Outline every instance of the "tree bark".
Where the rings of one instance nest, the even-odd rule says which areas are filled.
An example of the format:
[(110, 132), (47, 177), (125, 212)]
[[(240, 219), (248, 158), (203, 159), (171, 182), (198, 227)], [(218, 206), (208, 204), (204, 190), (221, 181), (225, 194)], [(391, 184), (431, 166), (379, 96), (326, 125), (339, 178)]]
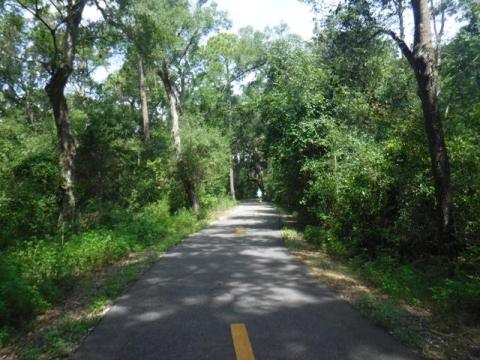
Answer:
[(415, 25), (413, 57), (412, 62), (418, 85), (418, 93), (421, 100), (425, 125), (429, 146), (429, 150), (436, 193), (438, 220), (438, 234), (440, 250), (446, 255), (453, 255), (455, 251), (456, 240), (453, 213), (453, 193), (450, 178), (450, 168), (446, 144), (445, 143), (442, 122), (438, 107), (438, 94), (439, 90), (436, 60), (436, 55), (432, 45), (432, 35), (429, 10), (427, 0), (411, 0)]
[(139, 76), (139, 83), (141, 103), (142, 114), (143, 124), (143, 128), (144, 142), (147, 143), (150, 139), (150, 131), (149, 127), (150, 123), (149, 121), (148, 106), (146, 93), (145, 86), (145, 79), (143, 62), (140, 56), (138, 60)]
[[(45, 88), (47, 94), (52, 107), (54, 116), (60, 153), (61, 193), (59, 224), (63, 229), (65, 223), (69, 224), (75, 219), (75, 212), (74, 178), (75, 168), (75, 158), (77, 146), (77, 142), (71, 129), (69, 118), (69, 113), (66, 99), (64, 93), (65, 87), (72, 72), (76, 53), (76, 47), (80, 24), (84, 7), (86, 6), (87, 0), (70, 1), (66, 7), (67, 11), (64, 21), (66, 25), (61, 51), (57, 48), (56, 35), (55, 31), (51, 30), (52, 35), (55, 41), (55, 53), (52, 60), (49, 64), (51, 68), (51, 76)], [(38, 20), (42, 20), (37, 11)]]
[[(230, 133), (232, 125), (233, 117), (231, 87), (231, 83), (232, 81), (230, 77), (229, 66), (227, 61), (226, 67), (227, 81), (227, 85), (226, 90), (227, 88), (228, 104), (229, 105), (228, 112), (228, 130)], [(236, 201), (235, 186), (234, 172), (233, 163), (233, 156), (234, 155), (230, 154), (230, 159), (229, 178), (230, 194), (233, 200)]]
[(185, 189), (190, 205), (196, 214), (199, 214), (200, 207), (195, 184), (189, 179), (187, 175), (183, 173), (182, 164), (183, 161), (181, 147), (181, 139), (179, 125), (179, 120), (178, 101), (173, 88), (169, 74), (168, 66), (164, 60), (159, 71), (160, 78), (161, 78), (169, 101), (172, 125), (172, 129), (171, 131), (174, 142), (175, 156), (178, 170), (179, 169), (181, 180)]
[(233, 158), (230, 163), (229, 175), (230, 193), (232, 197), (233, 200), (236, 200), (235, 188), (234, 177)]
[(411, 0), (414, 20), (414, 45), (412, 51), (406, 43), (392, 31), (387, 31), (400, 48), (402, 53), (409, 62), (415, 74), (418, 90), (418, 95), (421, 101), (424, 121), (428, 143), (435, 190), (437, 221), (437, 237), (436, 252), (451, 257), (455, 256), (459, 249), (463, 246), (456, 238), (453, 211), (453, 191), (451, 185), (448, 153), (445, 141), (441, 116), (438, 107), (438, 99), (439, 89), (436, 54), (432, 42), (432, 34), (429, 9), (427, 0)]
[(64, 222), (69, 223), (74, 219), (76, 202), (75, 200), (74, 189), (75, 158), (77, 146), (77, 142), (71, 130), (68, 114), (68, 108), (64, 92), (64, 88), (73, 69), (65, 66), (59, 67), (51, 78), (45, 89), (49, 98), (53, 111), (57, 133), (57, 137), (60, 153), (61, 194), (60, 209), (59, 225), (63, 226)]

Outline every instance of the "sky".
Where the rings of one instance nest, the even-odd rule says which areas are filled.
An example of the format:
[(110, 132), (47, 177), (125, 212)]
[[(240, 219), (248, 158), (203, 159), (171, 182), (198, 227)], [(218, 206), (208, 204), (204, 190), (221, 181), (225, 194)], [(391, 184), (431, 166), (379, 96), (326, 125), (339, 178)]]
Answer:
[(309, 6), (297, 0), (216, 0), (219, 9), (227, 11), (232, 22), (232, 31), (236, 32), (241, 28), (249, 25), (258, 30), (264, 30), (266, 26), (271, 27), (276, 26), (283, 22), (289, 26), (291, 32), (300, 35), (304, 40), (309, 40), (313, 33), (313, 15)]

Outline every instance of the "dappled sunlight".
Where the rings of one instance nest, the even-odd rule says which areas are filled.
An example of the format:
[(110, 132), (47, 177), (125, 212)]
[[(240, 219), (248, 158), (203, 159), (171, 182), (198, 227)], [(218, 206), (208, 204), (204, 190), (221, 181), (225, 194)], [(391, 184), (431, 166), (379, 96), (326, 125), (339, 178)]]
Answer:
[(143, 313), (135, 316), (134, 318), (136, 321), (145, 322), (156, 321), (158, 320), (174, 314), (176, 310), (172, 309), (169, 309), (171, 310), (162, 310), (146, 312)]
[(270, 248), (268, 249), (250, 249), (244, 250), (240, 252), (240, 255), (244, 255), (256, 257), (260, 257), (270, 259), (288, 259), (288, 257), (284, 250), (279, 248)]
[(320, 352), (327, 359), (370, 359), (376, 357), (384, 359), (410, 359), (414, 358), (384, 332), (366, 323), (352, 308), (322, 286), (311, 276), (306, 268), (290, 256), (282, 244), (279, 218), (271, 206), (264, 203), (243, 203), (226, 218), (191, 236), (164, 256), (116, 303), (74, 358), (79, 359), (108, 359), (127, 358), (157, 359), (159, 350), (165, 349), (172, 359), (233, 359), (234, 355), (229, 330), (229, 324), (240, 322), (246, 324), (256, 357), (260, 359), (318, 359)]

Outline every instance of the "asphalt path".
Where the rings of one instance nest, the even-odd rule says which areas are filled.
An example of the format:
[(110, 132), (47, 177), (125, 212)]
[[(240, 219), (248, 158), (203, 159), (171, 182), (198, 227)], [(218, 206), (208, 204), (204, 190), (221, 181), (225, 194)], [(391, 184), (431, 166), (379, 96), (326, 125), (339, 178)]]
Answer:
[(246, 202), (233, 209), (224, 217), (201, 231), (190, 236), (180, 245), (172, 249), (150, 268), (110, 309), (74, 355), (72, 359), (101, 360), (137, 359), (142, 360), (156, 359), (189, 360), (214, 359), (227, 360), (236, 358), (230, 325), (239, 323), (245, 325), (256, 360), (283, 359), (314, 360), (329, 359), (420, 359), (389, 335), (363, 318), (347, 303), (336, 296), (314, 278), (302, 264), (290, 255), (282, 244), (280, 218), (272, 206), (264, 203)]

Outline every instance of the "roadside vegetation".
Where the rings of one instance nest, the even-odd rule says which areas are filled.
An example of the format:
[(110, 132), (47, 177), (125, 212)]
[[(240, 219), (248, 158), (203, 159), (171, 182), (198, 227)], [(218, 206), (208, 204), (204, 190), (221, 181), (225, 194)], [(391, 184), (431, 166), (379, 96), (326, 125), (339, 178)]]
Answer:
[[(21, 248), (11, 250), (2, 256), (2, 323), (6, 325), (2, 330), (2, 346), (6, 346), (0, 355), (17, 356), (26, 359), (53, 358), (66, 355), (74, 350), (115, 298), (122, 293), (129, 284), (140, 276), (164, 252), (181, 241), (187, 235), (198, 230), (235, 203), (229, 198), (215, 200), (199, 219), (191, 210), (183, 210), (171, 215), (165, 201), (156, 203), (149, 206), (130, 223), (124, 222), (110, 229), (100, 229), (87, 231), (71, 237), (64, 246), (52, 239), (25, 245)], [(139, 215), (144, 220), (138, 221)]]
[[(464, 283), (460, 280), (452, 280), (446, 283), (444, 274), (433, 269), (429, 272), (423, 272), (411, 266), (393, 261), (391, 257), (385, 256), (372, 260), (366, 260), (361, 257), (333, 251), (316, 238), (312, 239), (308, 234), (309, 230), (299, 228), (291, 216), (284, 216), (285, 226), (282, 233), (285, 244), (291, 253), (305, 263), (313, 275), (332, 290), (359, 310), (361, 314), (428, 359), (477, 359), (480, 351), (480, 329), (476, 320), (471, 317), (471, 295), (462, 295), (469, 292), (460, 288)], [(449, 291), (454, 285), (459, 289), (455, 297), (447, 298), (438, 296)]]
[[(445, 137), (445, 148), (448, 153), (452, 201), (451, 208), (455, 224), (450, 236), (443, 234), (447, 226), (439, 208), (442, 203), (435, 172), (438, 158), (432, 161), (425, 108), (419, 95), (418, 71), (399, 50), (397, 42), (378, 35), (379, 29), (394, 28), (386, 19), (388, 11), (372, 1), (349, 1), (322, 19), (324, 25), (315, 40), (305, 48), (293, 40), (280, 42), (271, 54), (268, 84), (262, 94), (262, 113), (265, 129), (266, 193), (287, 211), (295, 214), (298, 227), (312, 254), (340, 259), (348, 272), (393, 301), (365, 296), (356, 300), (362, 312), (368, 313), (380, 323), (408, 323), (410, 317), (392, 305), (399, 301), (427, 312), (442, 340), (449, 344), (449, 349), (430, 354), (430, 358), (478, 358), (480, 313), (480, 258), (479, 197), (480, 171), (477, 147), (480, 142), (479, 111), (480, 87), (470, 81), (478, 78), (478, 47), (480, 35), (478, 2), (461, 1), (452, 6), (464, 20), (464, 25), (455, 36), (441, 44), (436, 42), (433, 29), (430, 51), (439, 51), (437, 105)], [(418, 332), (417, 339), (424, 341), (424, 333)], [(404, 8), (406, 15), (411, 13), (412, 7)], [(456, 354), (454, 349), (470, 349)]]

